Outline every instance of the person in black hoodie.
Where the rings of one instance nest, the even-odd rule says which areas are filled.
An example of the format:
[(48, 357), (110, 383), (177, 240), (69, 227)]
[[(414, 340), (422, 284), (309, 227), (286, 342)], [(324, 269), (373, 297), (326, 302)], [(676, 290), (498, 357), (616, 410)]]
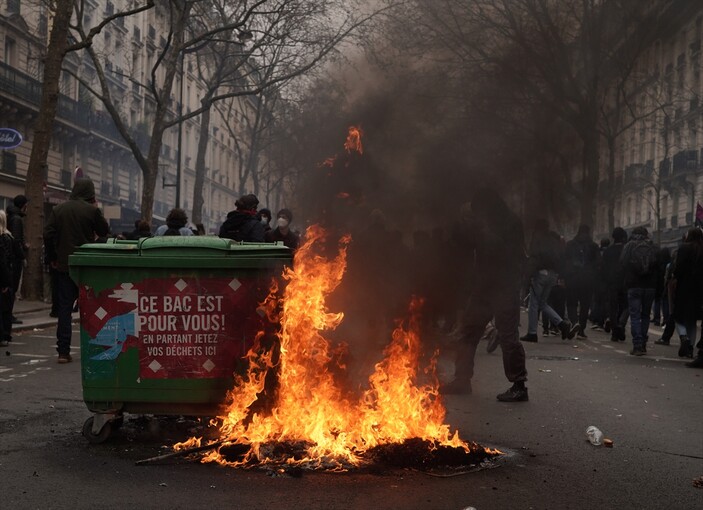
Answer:
[(641, 356), (647, 353), (646, 342), (647, 344), (650, 315), (657, 282), (657, 249), (653, 244), (645, 227), (636, 227), (633, 231), (629, 241), (624, 247), (620, 259), (624, 272), (624, 284), (627, 291), (627, 297), (631, 327), (633, 347), (630, 355)]
[(468, 307), (461, 327), (460, 344), (456, 354), (454, 380), (441, 388), (444, 393), (472, 393), (471, 380), (473, 376), (476, 349), (488, 322), (494, 317), (502, 352), (504, 372), (508, 380), (513, 383), (512, 387), (497, 396), (498, 400), (504, 402), (528, 401), (528, 391), (525, 385), (527, 378), (524, 348), (519, 339), (518, 329), (520, 310), (520, 284), (526, 258), (525, 245), (522, 222), (509, 208), (494, 189), (478, 189), (474, 194), (471, 201), (472, 224), (469, 228), (474, 242), (475, 285), (472, 289)]
[(569, 321), (579, 325), (578, 338), (583, 339), (587, 338), (585, 331), (594, 289), (594, 282), (596, 278), (600, 254), (598, 245), (592, 240), (590, 227), (586, 225), (580, 225), (576, 236), (567, 243), (565, 251), (565, 263), (564, 270), (567, 292), (567, 310)]
[[(25, 195), (18, 195), (13, 198), (13, 203), (7, 207), (7, 227), (14, 239), (14, 245), (10, 261), (13, 269), (12, 275), (13, 279), (12, 286), (14, 296), (18, 295), (19, 288), (24, 265), (30, 245), (26, 242), (24, 234), (24, 219), (26, 215), (28, 200)], [(16, 324), (20, 324), (23, 322), (12, 315), (12, 323)]]
[(620, 258), (627, 239), (627, 233), (622, 227), (615, 227), (612, 233), (613, 243), (604, 251), (601, 266), (603, 279), (606, 287), (608, 307), (607, 317), (604, 324), (604, 330), (611, 333), (611, 342), (625, 341), (625, 327), (628, 319), (627, 296), (624, 286), (624, 278), (623, 269), (620, 263)]
[(228, 213), (226, 218), (221, 227), (219, 233), (219, 237), (226, 238), (241, 242), (264, 242), (264, 226), (257, 217), (256, 213), (259, 202), (256, 196), (252, 194), (247, 194), (238, 199), (235, 203), (236, 209)]

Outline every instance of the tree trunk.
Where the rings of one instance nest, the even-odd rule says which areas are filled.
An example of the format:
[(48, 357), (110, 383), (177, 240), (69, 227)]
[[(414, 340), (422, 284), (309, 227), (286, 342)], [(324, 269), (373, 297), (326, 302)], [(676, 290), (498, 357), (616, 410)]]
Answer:
[(581, 199), (580, 204), (580, 211), (581, 223), (593, 228), (594, 224), (594, 207), (598, 184), (599, 172), (599, 136), (595, 129), (592, 133), (584, 137), (583, 156), (584, 167)]
[(615, 227), (615, 220), (614, 216), (615, 208), (615, 136), (607, 136), (608, 154), (608, 165), (607, 169), (608, 189), (608, 205), (607, 216), (608, 232), (611, 233)]
[(46, 56), (42, 81), (42, 95), (37, 119), (34, 126), (32, 148), (27, 173), (25, 193), (29, 200), (26, 221), (26, 239), (30, 246), (26, 267), (23, 279), (23, 296), (31, 300), (41, 299), (43, 292), (43, 270), (42, 266), (43, 244), (44, 208), (43, 185), (46, 179), (44, 171), (47, 166), (48, 155), (58, 103), (61, 68), (68, 44), (69, 25), (74, 4), (73, 0), (57, 0), (49, 43)]
[(208, 107), (201, 115), (200, 130), (199, 134), (198, 149), (195, 166), (195, 178), (193, 196), (193, 207), (191, 217), (192, 222), (196, 224), (202, 222), (203, 192), (205, 172), (205, 163), (207, 150), (209, 142), (210, 110)]

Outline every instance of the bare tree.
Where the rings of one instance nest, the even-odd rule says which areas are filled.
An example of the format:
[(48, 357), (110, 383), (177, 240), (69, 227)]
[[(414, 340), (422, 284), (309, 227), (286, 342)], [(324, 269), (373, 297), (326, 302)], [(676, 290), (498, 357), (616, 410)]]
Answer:
[(29, 199), (26, 227), (26, 234), (30, 244), (26, 270), (24, 274), (24, 295), (29, 299), (39, 299), (43, 292), (42, 273), (43, 217), (43, 176), (47, 161), (59, 97), (59, 88), (63, 62), (67, 54), (88, 47), (105, 26), (117, 19), (153, 8), (153, 0), (147, 0), (143, 5), (107, 16), (100, 23), (84, 34), (82, 41), (72, 41), (70, 37), (71, 20), (75, 13), (76, 19), (82, 19), (84, 1), (68, 0), (57, 0), (53, 5), (52, 27), (44, 61), (44, 70), (42, 80), (42, 93), (37, 118), (33, 130), (33, 142), (27, 172), (25, 193)]

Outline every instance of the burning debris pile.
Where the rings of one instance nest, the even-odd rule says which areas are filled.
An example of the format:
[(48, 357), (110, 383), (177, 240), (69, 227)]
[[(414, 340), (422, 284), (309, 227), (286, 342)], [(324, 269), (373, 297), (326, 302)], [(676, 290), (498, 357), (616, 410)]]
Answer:
[[(263, 349), (261, 342), (248, 353), (249, 370), (239, 378), (229, 395), (227, 413), (217, 419), (222, 439), (218, 446), (204, 455), (202, 461), (237, 467), (274, 465), (303, 467), (311, 469), (345, 470), (377, 463), (398, 467), (434, 467), (441, 465), (465, 466), (478, 463), (498, 453), (464, 441), (444, 423), (445, 411), (439, 393), (435, 370), (436, 352), (422, 372), (418, 369), (422, 360), (419, 333), (419, 317), (422, 299), (412, 299), (408, 320), (399, 321), (384, 355), (369, 378), (369, 387), (357, 395), (343, 384), (346, 345), (333, 346), (323, 335), (325, 331), (337, 328), (345, 314), (327, 311), (325, 298), (340, 284), (346, 265), (346, 253), (350, 238), (342, 238), (339, 242), (337, 255), (329, 259), (324, 256), (325, 230), (312, 226), (306, 233), (306, 241), (296, 254), (293, 268), (287, 268), (283, 276), (287, 282), (282, 297), (275, 288), (264, 304), (271, 322), (280, 324), (280, 330), (276, 333), (278, 349)], [(200, 447), (200, 437), (176, 445), (176, 450)], [(263, 410), (255, 404), (266, 393), (270, 400), (268, 410)], [(267, 383), (268, 372), (275, 372), (276, 387)]]
[[(268, 342), (262, 331), (256, 344), (247, 354), (248, 368), (244, 375), (238, 376), (228, 396), (227, 412), (216, 419), (221, 439), (209, 445), (201, 444), (202, 438), (192, 438), (173, 447), (178, 451), (202, 452), (201, 461), (236, 467), (290, 467), (339, 471), (378, 465), (429, 470), (444, 466), (458, 468), (476, 465), (500, 453), (463, 440), (444, 423), (445, 414), (435, 370), (438, 352), (424, 360), (419, 334), (422, 299), (414, 298), (410, 301), (408, 318), (398, 321), (381, 360), (375, 364), (366, 388), (354, 388), (346, 374), (349, 349), (346, 343), (333, 344), (325, 335), (336, 329), (344, 320), (344, 313), (329, 311), (326, 298), (340, 285), (345, 272), (350, 236), (344, 236), (330, 248), (328, 234), (320, 225), (307, 229), (304, 243), (295, 254), (293, 266), (284, 271), (285, 289), (274, 288), (262, 305), (271, 323), (279, 325), (274, 342)], [(360, 148), (360, 137), (349, 142)], [(360, 136), (358, 131), (350, 131), (350, 136)]]

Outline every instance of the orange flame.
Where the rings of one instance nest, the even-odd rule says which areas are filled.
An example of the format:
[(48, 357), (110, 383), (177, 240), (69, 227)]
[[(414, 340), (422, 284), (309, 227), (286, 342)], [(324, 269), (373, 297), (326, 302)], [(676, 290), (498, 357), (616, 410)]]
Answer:
[[(445, 412), (439, 393), (435, 370), (436, 352), (423, 374), (418, 374), (421, 358), (419, 315), (423, 300), (412, 299), (407, 320), (398, 322), (389, 345), (369, 378), (369, 388), (358, 397), (343, 389), (334, 374), (345, 368), (339, 365), (336, 351), (324, 334), (338, 327), (344, 318), (344, 313), (329, 311), (325, 298), (339, 286), (346, 268), (346, 252), (351, 239), (348, 235), (339, 240), (336, 257), (327, 258), (321, 254), (326, 232), (316, 224), (307, 230), (304, 244), (296, 251), (293, 268), (286, 268), (283, 277), (287, 282), (282, 298), (277, 299), (278, 289), (274, 288), (263, 306), (270, 318), (281, 324), (276, 337), (280, 345), (280, 359), (274, 368), (272, 352), (253, 348), (247, 355), (250, 366), (246, 375), (239, 378), (229, 395), (227, 413), (217, 419), (222, 438), (228, 439), (227, 443), (243, 445), (248, 452), (239, 460), (226, 459), (217, 449), (206, 455), (202, 461), (234, 466), (280, 462), (265, 445), (282, 442), (303, 443), (306, 448), (304, 457), (286, 458), (285, 463), (325, 469), (342, 470), (362, 464), (364, 452), (377, 445), (400, 443), (409, 438), (420, 438), (437, 444), (462, 448), (469, 453), (471, 447), (444, 423)], [(254, 410), (253, 405), (264, 391), (267, 372), (276, 369), (278, 386), (271, 410), (267, 414)], [(200, 444), (197, 437), (177, 445), (177, 449)]]
[(360, 127), (354, 126), (350, 126), (348, 129), (348, 135), (346, 140), (344, 144), (344, 147), (349, 154), (353, 151), (357, 151), (360, 155), (363, 154), (363, 148), (361, 140), (363, 133)]

